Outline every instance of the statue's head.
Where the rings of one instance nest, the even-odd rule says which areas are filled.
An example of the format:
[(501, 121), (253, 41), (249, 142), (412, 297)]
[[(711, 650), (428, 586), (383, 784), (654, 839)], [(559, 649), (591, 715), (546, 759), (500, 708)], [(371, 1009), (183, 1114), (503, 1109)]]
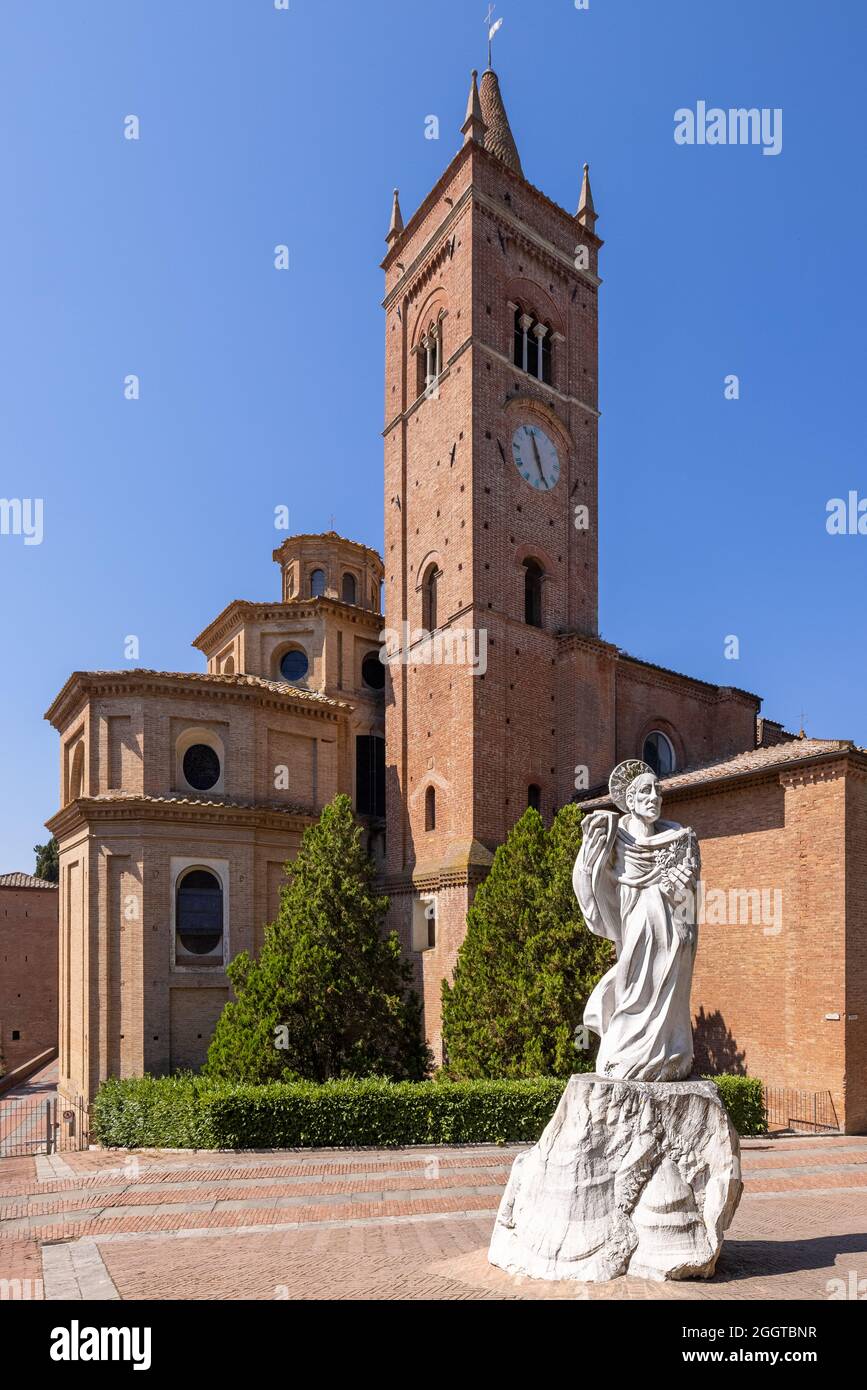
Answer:
[(611, 774), (609, 781), (609, 791), (616, 805), (623, 811), (631, 813), (648, 822), (655, 822), (659, 817), (662, 801), (658, 777), (648, 765), (640, 760), (629, 760), (618, 765)]
[(625, 798), (627, 810), (644, 821), (655, 822), (660, 814), (662, 802), (658, 779), (655, 773), (651, 771), (635, 778), (628, 787)]

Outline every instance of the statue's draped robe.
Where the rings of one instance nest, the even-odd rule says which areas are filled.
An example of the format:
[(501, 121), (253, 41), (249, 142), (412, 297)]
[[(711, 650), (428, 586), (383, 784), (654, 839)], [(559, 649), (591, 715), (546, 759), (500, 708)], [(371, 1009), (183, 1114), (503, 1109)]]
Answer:
[[(583, 1012), (586, 1026), (601, 1037), (596, 1069), (599, 1075), (635, 1080), (660, 1081), (683, 1079), (691, 1074), (693, 1058), (690, 992), (696, 942), (694, 883), (699, 871), (699, 850), (693, 831), (669, 822), (657, 821), (657, 834), (637, 840), (624, 828), (629, 817), (599, 811), (586, 819), (582, 844), (573, 872), (573, 886), (589, 930), (614, 942), (618, 962), (596, 985)], [(666, 869), (673, 861), (692, 869), (690, 884), (665, 893)]]

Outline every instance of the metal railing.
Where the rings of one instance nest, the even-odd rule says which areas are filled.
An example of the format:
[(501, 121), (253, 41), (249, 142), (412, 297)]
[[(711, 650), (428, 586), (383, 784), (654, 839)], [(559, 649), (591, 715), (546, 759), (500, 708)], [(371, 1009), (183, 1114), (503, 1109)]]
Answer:
[(87, 1106), (81, 1099), (70, 1101), (60, 1098), (37, 1097), (0, 1098), (0, 1158), (77, 1151), (87, 1148), (89, 1141), (89, 1114)]
[(830, 1091), (805, 1091), (786, 1088), (764, 1086), (764, 1101), (769, 1131), (780, 1130), (809, 1133), (839, 1133), (839, 1123)]

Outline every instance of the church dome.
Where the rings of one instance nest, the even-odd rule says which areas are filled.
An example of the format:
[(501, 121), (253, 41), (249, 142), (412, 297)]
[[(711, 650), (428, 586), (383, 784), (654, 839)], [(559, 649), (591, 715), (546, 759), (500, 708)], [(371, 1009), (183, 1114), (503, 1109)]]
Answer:
[(384, 568), (379, 553), (369, 547), (341, 536), (334, 530), (319, 534), (305, 534), (288, 537), (273, 553), (274, 560), (281, 568), (283, 602), (306, 601), (322, 597), (349, 604), (370, 611), (379, 612)]

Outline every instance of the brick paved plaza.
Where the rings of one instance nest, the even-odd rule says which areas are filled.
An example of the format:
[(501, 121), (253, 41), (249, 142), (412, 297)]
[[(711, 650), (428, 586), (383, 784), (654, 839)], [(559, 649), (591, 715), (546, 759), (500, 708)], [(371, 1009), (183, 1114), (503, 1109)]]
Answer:
[(485, 1252), (498, 1202), (518, 1147), (238, 1153), (96, 1152), (0, 1159), (0, 1279), (30, 1281), (29, 1295), (51, 1299), (490, 1299), (584, 1298), (599, 1299), (828, 1299), (837, 1286), (828, 1281), (867, 1278), (867, 1137), (803, 1138), (744, 1141), (745, 1193), (713, 1281), (661, 1285), (627, 1279), (604, 1285), (556, 1285), (513, 1279), (487, 1265)]

